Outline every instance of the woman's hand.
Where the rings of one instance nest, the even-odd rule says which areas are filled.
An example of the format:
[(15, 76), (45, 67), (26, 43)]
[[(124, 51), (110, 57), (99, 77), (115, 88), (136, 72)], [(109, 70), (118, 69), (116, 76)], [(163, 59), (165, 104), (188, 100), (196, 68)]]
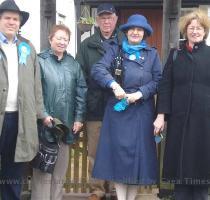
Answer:
[(51, 127), (52, 125), (53, 117), (51, 116), (47, 116), (47, 117), (43, 119), (43, 124), (46, 126)]
[(154, 135), (158, 135), (164, 130), (165, 124), (164, 118), (164, 114), (158, 114), (156, 119), (155, 120), (153, 124), (154, 126)]
[(125, 98), (126, 94), (125, 92), (119, 84), (115, 82), (112, 82), (110, 86), (113, 90), (115, 97), (120, 100), (121, 99)]
[(74, 122), (72, 129), (74, 134), (78, 133), (81, 129), (83, 125), (83, 123), (79, 122)]
[(142, 97), (142, 93), (139, 91), (129, 94), (126, 94), (126, 96), (128, 103), (133, 103), (140, 99)]

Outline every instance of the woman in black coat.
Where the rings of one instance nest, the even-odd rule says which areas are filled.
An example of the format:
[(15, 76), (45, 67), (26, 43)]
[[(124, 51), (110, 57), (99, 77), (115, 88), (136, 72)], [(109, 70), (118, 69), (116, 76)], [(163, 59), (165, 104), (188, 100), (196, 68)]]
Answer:
[(154, 123), (155, 130), (155, 134), (159, 134), (164, 128), (164, 119), (167, 119), (167, 132), (163, 168), (163, 180), (175, 184), (175, 198), (178, 200), (199, 200), (208, 199), (208, 185), (210, 181), (210, 97), (210, 48), (205, 44), (205, 40), (209, 32), (209, 23), (208, 16), (200, 10), (196, 10), (180, 18), (180, 27), (181, 33), (187, 38), (179, 50), (171, 50), (163, 72), (163, 77), (159, 86), (157, 109), (159, 113)]

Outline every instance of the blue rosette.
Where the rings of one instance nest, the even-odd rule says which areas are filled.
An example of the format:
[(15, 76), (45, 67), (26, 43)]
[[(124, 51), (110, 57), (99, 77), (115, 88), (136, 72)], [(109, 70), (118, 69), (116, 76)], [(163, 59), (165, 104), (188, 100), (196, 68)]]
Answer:
[(31, 49), (31, 47), (25, 42), (21, 42), (18, 47), (19, 60), (19, 64), (22, 64), (26, 65), (27, 56), (30, 55)]

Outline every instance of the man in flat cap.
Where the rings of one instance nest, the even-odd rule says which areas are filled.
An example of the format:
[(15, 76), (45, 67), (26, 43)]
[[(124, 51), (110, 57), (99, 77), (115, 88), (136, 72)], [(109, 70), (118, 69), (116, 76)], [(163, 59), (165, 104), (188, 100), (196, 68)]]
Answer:
[(98, 27), (96, 27), (93, 35), (83, 41), (81, 44), (78, 52), (76, 58), (80, 64), (83, 69), (86, 79), (88, 87), (87, 100), (87, 117), (86, 126), (88, 141), (88, 150), (89, 166), (90, 188), (91, 195), (88, 200), (100, 200), (105, 194), (104, 181), (91, 178), (92, 170), (94, 163), (100, 130), (105, 107), (106, 103), (107, 96), (105, 91), (94, 83), (91, 77), (90, 73), (92, 65), (99, 61), (105, 53), (109, 45), (115, 44), (121, 41), (123, 34), (116, 28), (117, 18), (116, 11), (113, 5), (108, 3), (103, 3), (98, 6), (96, 20)]
[(40, 77), (40, 73), (35, 50), (32, 44), (27, 40), (17, 35), (19, 28), (25, 24), (29, 17), (29, 13), (20, 10), (13, 0), (6, 0), (0, 4), (0, 145), (1, 167), (0, 181), (1, 199), (4, 200), (19, 200), (20, 198), (23, 168), (25, 162), (31, 161), (36, 155), (38, 148), (38, 141), (37, 126), (36, 124), (37, 118), (44, 118), (43, 113), (43, 108), (42, 91)]

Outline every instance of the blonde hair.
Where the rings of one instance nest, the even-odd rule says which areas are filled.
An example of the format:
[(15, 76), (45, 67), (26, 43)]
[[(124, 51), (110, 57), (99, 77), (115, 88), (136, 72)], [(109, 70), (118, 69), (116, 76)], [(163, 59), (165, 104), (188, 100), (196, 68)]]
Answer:
[(186, 35), (187, 31), (187, 28), (188, 26), (194, 19), (198, 21), (204, 29), (205, 33), (204, 39), (206, 39), (209, 33), (210, 23), (210, 21), (207, 14), (202, 10), (201, 9), (197, 9), (187, 14), (180, 18), (179, 24), (179, 28), (182, 35), (186, 38), (187, 34)]

